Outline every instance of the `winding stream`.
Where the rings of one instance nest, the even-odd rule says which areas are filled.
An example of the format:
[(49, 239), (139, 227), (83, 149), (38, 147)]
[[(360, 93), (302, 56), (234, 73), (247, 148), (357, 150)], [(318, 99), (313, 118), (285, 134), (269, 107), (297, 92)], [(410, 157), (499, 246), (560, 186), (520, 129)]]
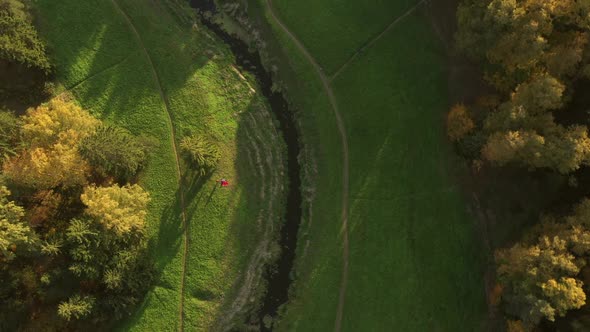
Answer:
[[(280, 255), (276, 261), (266, 267), (265, 278), (267, 286), (267, 291), (263, 299), (258, 315), (261, 331), (268, 331), (273, 330), (262, 323), (265, 317), (276, 317), (279, 307), (287, 302), (290, 286), (292, 282), (291, 275), (294, 263), (297, 241), (297, 236), (302, 214), (301, 208), (302, 202), (300, 168), (298, 157), (300, 152), (299, 137), (299, 132), (295, 121), (293, 112), (289, 109), (288, 104), (281, 92), (272, 91), (273, 84), (271, 75), (263, 66), (258, 52), (254, 53), (250, 52), (246, 43), (224, 31), (219, 25), (203, 18), (204, 24), (230, 47), (236, 58), (238, 66), (254, 75), (257, 79), (261, 91), (267, 100), (275, 117), (278, 121), (278, 128), (287, 146), (287, 163), (288, 183), (286, 207), (283, 225), (280, 229), (279, 245), (281, 249)], [(215, 13), (216, 9), (213, 0), (191, 0), (190, 3), (193, 8), (203, 11), (209, 11)]]

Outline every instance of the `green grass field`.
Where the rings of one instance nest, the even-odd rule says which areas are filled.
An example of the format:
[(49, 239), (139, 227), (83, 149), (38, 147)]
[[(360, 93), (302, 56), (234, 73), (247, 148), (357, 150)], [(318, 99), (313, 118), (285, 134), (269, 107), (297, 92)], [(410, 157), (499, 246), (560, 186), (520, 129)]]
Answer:
[[(483, 328), (486, 311), (483, 279), (483, 266), (486, 255), (476, 241), (473, 217), (468, 214), (467, 206), (451, 176), (450, 150), (444, 139), (443, 115), (447, 108), (444, 48), (436, 39), (425, 16), (419, 12), (407, 17), (357, 58), (332, 84), (346, 125), (350, 154), (350, 265), (342, 328), (346, 331), (474, 331)], [(294, 85), (289, 78), (285, 79), (294, 101), (302, 111), (302, 128), (316, 152), (318, 166), (317, 191), (312, 206), (313, 224), (303, 223), (298, 247), (308, 249), (297, 260), (298, 278), (292, 299), (279, 326), (283, 331), (328, 331), (334, 329), (342, 267), (342, 239), (340, 235), (339, 201), (341, 177), (339, 141), (336, 133), (334, 117), (315, 72), (292, 42), (273, 21), (263, 1), (258, 1), (251, 14), (264, 17), (281, 49), (277, 51), (290, 58), (288, 65), (305, 84)], [(279, 16), (327, 71), (334, 72), (360, 46), (402, 14), (412, 4), (371, 1), (354, 4), (327, 0), (294, 2), (286, 0), (274, 0)], [(354, 37), (343, 41), (349, 30), (355, 30)], [(322, 9), (310, 15), (309, 6)]]
[[(50, 54), (56, 66), (56, 75), (63, 91), (68, 90), (82, 106), (101, 118), (127, 128), (136, 134), (147, 134), (156, 138), (159, 143), (140, 182), (152, 195), (148, 219), (151, 248), (159, 274), (156, 283), (134, 315), (121, 326), (122, 330), (145, 331), (175, 331), (179, 326), (181, 296), (184, 296), (184, 330), (191, 331), (209, 329), (238, 286), (254, 246), (263, 233), (258, 216), (264, 202), (259, 195), (249, 195), (260, 191), (259, 178), (260, 164), (247, 160), (257, 146), (272, 141), (268, 123), (262, 122), (253, 127), (252, 119), (267, 111), (261, 95), (254, 92), (232, 67), (235, 61), (228, 49), (202, 29), (183, 25), (170, 11), (167, 1), (120, 0), (116, 2), (140, 35), (138, 40), (125, 17), (112, 1), (36, 0), (35, 5), (42, 33), (49, 45)], [(218, 142), (223, 154), (217, 171), (208, 179), (195, 178), (184, 165), (180, 165), (183, 179), (180, 188), (172, 140), (172, 127), (178, 140), (191, 133), (203, 134)], [(184, 294), (181, 294), (185, 240), (181, 217), (180, 190), (184, 192), (188, 229), (188, 249), (186, 255), (186, 277)], [(142, 50), (145, 46), (171, 108), (169, 116), (151, 71), (150, 62)], [(233, 185), (228, 189), (220, 190), (214, 180), (227, 177)], [(251, 139), (254, 132), (261, 138), (256, 142)]]
[(354, 1), (326, 0), (319, 1), (315, 0), (285, 1), (273, 1), (275, 6), (281, 15), (281, 19), (294, 31), (307, 48), (314, 56), (327, 73), (332, 73), (360, 48), (365, 44), (369, 37), (379, 34), (388, 25), (417, 2), (416, 0), (376, 0)]

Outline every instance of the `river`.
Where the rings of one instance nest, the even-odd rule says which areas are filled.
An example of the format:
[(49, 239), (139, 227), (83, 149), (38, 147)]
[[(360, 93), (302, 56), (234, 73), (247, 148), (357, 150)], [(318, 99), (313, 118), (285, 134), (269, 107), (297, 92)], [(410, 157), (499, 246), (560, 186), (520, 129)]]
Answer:
[[(258, 52), (251, 53), (246, 43), (224, 31), (221, 26), (209, 20), (202, 18), (203, 23), (230, 47), (237, 61), (237, 65), (255, 76), (262, 93), (267, 100), (274, 116), (278, 121), (278, 129), (286, 144), (287, 152), (288, 188), (284, 222), (280, 229), (279, 245), (281, 249), (280, 255), (273, 263), (268, 265), (264, 276), (267, 286), (267, 290), (258, 313), (259, 322), (261, 331), (271, 331), (273, 327), (267, 327), (263, 322), (265, 317), (275, 318), (281, 305), (287, 303), (292, 279), (291, 275), (293, 268), (297, 243), (297, 239), (302, 213), (301, 173), (298, 158), (300, 151), (299, 131), (296, 125), (294, 113), (290, 108), (282, 93), (272, 90), (273, 83), (271, 74), (264, 67)], [(216, 9), (213, 0), (190, 0), (191, 6), (196, 9), (215, 13)]]

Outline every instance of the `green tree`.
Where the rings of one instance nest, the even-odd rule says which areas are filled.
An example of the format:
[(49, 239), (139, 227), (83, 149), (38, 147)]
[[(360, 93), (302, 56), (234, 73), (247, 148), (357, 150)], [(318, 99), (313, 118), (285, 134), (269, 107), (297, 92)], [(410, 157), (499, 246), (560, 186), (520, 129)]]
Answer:
[(90, 164), (97, 172), (103, 176), (109, 175), (121, 180), (127, 180), (134, 176), (145, 164), (147, 157), (146, 145), (127, 131), (121, 128), (112, 126), (100, 126), (93, 135), (89, 136), (82, 140), (80, 147), (80, 153)]
[(8, 199), (10, 192), (6, 187), (0, 186), (0, 252), (3, 261), (9, 261), (15, 258), (17, 252), (25, 252), (35, 250), (39, 243), (38, 237), (23, 220), (24, 214), (24, 209)]
[(45, 51), (45, 46), (39, 37), (26, 8), (22, 1), (16, 0), (0, 0), (0, 38), (0, 60), (19, 63), (29, 67), (34, 67), (49, 73), (51, 66)]
[(19, 130), (20, 126), (20, 122), (18, 118), (11, 112), (3, 109), (0, 113), (0, 157), (4, 157), (11, 156), (17, 153), (15, 148), (17, 144)]
[(220, 157), (220, 153), (218, 149), (214, 144), (203, 137), (198, 135), (184, 137), (180, 145), (182, 152), (189, 165), (199, 173), (197, 174), (204, 175), (210, 173), (215, 168)]
[(58, 315), (67, 321), (80, 319), (85, 317), (89, 315), (93, 308), (95, 300), (92, 296), (86, 296), (74, 295), (68, 299), (68, 301), (60, 303), (58, 307)]

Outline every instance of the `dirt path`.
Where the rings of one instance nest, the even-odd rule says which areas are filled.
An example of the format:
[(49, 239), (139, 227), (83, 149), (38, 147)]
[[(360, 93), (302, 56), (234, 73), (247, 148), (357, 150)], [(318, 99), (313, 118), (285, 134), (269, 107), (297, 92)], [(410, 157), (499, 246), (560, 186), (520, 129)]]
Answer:
[(339, 111), (338, 105), (329, 78), (324, 74), (323, 70), (314, 58), (299, 40), (278, 17), (272, 4), (272, 0), (266, 0), (267, 7), (274, 21), (290, 38), (305, 57), (313, 66), (321, 80), (324, 88), (328, 96), (334, 113), (341, 138), (342, 149), (343, 153), (343, 175), (342, 173), (343, 181), (342, 207), (341, 216), (342, 222), (341, 231), (343, 239), (343, 267), (339, 295), (339, 299), (335, 323), (335, 331), (340, 332), (348, 277), (349, 255), (348, 224), (348, 216), (349, 204), (348, 200), (349, 190), (349, 155), (347, 134), (342, 117)]
[(179, 313), (179, 330), (184, 331), (183, 319), (184, 317), (184, 293), (186, 274), (186, 261), (189, 243), (187, 224), (185, 209), (185, 202), (181, 172), (180, 167), (180, 159), (176, 143), (176, 134), (172, 119), (172, 115), (169, 102), (163, 91), (159, 75), (158, 75), (152, 60), (139, 33), (130, 18), (119, 5), (116, 0), (110, 0), (116, 8), (125, 19), (129, 27), (135, 36), (150, 66), (150, 70), (154, 81), (155, 82), (160, 96), (163, 102), (168, 119), (168, 124), (171, 135), (171, 143), (175, 156), (175, 160), (179, 189), (179, 193), (181, 212), (181, 216), (184, 241), (184, 247), (182, 261), (182, 274), (180, 294)]
[(330, 81), (334, 80), (359, 56), (366, 50), (370, 48), (384, 36), (402, 20), (406, 17), (413, 13), (416, 9), (428, 0), (421, 0), (402, 15), (398, 17), (393, 21), (380, 33), (373, 38), (369, 40), (369, 42), (365, 44), (360, 48), (330, 77)]

